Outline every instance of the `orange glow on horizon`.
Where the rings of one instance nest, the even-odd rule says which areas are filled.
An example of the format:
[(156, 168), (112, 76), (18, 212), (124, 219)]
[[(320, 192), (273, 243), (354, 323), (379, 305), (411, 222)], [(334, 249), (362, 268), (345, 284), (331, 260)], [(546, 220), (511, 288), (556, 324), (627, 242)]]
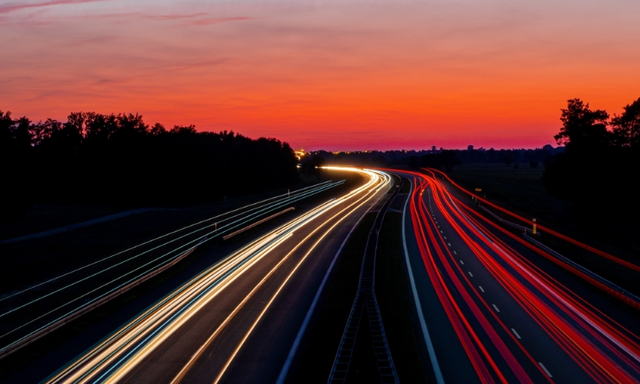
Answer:
[(162, 123), (166, 126), (195, 124), (198, 130), (231, 130), (250, 137), (273, 137), (310, 150), (417, 149), (432, 147), (465, 148), (469, 143), (479, 147), (539, 147), (552, 142), (560, 126), (560, 110), (570, 98), (579, 97), (593, 107), (614, 114), (640, 96), (639, 54), (627, 48), (640, 46), (640, 30), (629, 7), (640, 7), (621, 1), (586, 5), (573, 1), (518, 4), (497, 1), (446, 3), (396, 3), (300, 5), (251, 1), (241, 4), (226, 2), (185, 8), (166, 0), (155, 8), (140, 0), (118, 8), (107, 2), (19, 7), (0, 6), (0, 43), (11, 54), (3, 59), (0, 81), (5, 91), (0, 95), (0, 109), (38, 121), (48, 117), (64, 120), (71, 111), (127, 112), (143, 114), (146, 124)]

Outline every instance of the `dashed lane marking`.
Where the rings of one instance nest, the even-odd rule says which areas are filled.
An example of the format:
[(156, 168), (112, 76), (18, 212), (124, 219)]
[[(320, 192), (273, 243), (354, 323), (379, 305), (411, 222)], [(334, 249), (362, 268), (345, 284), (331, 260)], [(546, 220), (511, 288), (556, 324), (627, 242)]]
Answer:
[(548, 376), (551, 378), (554, 377), (551, 374), (543, 364), (542, 362), (538, 362), (538, 363)]

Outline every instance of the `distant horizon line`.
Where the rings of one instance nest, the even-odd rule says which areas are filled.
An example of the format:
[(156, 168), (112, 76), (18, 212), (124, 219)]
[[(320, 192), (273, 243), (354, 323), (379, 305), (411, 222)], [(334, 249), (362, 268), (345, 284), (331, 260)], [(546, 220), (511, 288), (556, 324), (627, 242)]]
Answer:
[[(361, 153), (384, 152), (415, 152), (430, 151), (434, 150), (433, 148), (413, 149), (408, 149), (404, 148), (400, 149), (378, 149), (356, 150), (338, 150), (316, 149), (307, 150), (303, 148), (293, 150), (297, 151), (303, 151), (306, 153), (318, 152), (339, 153)], [(473, 148), (473, 150), (482, 150), (487, 151), (492, 149), (495, 150), (531, 150), (542, 149), (548, 145), (552, 147), (552, 149), (563, 148), (566, 146), (560, 145), (553, 146), (550, 142), (538, 147), (523, 147), (501, 148), (497, 148), (491, 147), (487, 148), (483, 147)], [(445, 150), (468, 150), (468, 148), (452, 148), (441, 147), (434, 149), (438, 151)]]

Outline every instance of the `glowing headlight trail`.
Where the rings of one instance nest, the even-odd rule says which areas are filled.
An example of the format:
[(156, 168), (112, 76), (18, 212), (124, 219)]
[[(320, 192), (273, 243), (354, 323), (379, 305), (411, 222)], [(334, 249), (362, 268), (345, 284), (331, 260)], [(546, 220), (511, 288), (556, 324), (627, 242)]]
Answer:
[[(262, 209), (269, 204), (281, 204), (283, 201), (285, 206), (299, 197), (303, 197), (323, 191), (338, 183), (333, 183), (327, 181), (322, 183), (297, 190), (295, 190), (288, 194), (283, 194), (254, 203), (243, 206), (216, 216), (205, 219), (178, 229), (111, 255), (40, 283), (14, 293), (1, 297), (0, 301), (4, 301), (23, 294), (29, 291), (83, 270), (87, 268), (107, 261), (115, 257), (177, 233), (185, 231), (200, 225), (216, 221), (223, 223), (227, 221), (241, 217), (247, 213)], [(53, 293), (48, 293), (45, 295), (40, 295), (37, 299), (17, 307), (12, 308), (12, 310), (0, 314), (1, 317), (25, 306), (51, 295)], [(179, 240), (186, 235), (182, 236), (162, 244), (151, 249), (152, 250)], [(186, 234), (189, 235), (207, 228), (207, 226)], [(112, 268), (114, 266), (110, 266), (105, 269), (101, 269), (100, 273)], [(76, 282), (62, 288), (67, 288), (76, 284)], [(137, 256), (147, 253), (151, 250), (149, 250), (135, 256)], [(290, 198), (294, 195), (294, 199)]]
[[(116, 381), (123, 376), (191, 317), (201, 308), (253, 265), (283, 243), (295, 231), (311, 222), (330, 209), (339, 205), (348, 204), (334, 218), (341, 214), (345, 217), (374, 196), (380, 189), (389, 184), (390, 177), (379, 172), (365, 171), (341, 168), (340, 169), (360, 172), (368, 176), (369, 180), (365, 185), (351, 192), (342, 198), (329, 202), (281, 227), (221, 261), (139, 316), (121, 330), (88, 352), (82, 357), (51, 378), (48, 382), (87, 382)], [(359, 204), (345, 215), (344, 212), (355, 204)], [(330, 219), (321, 224), (318, 228), (328, 223)], [(334, 224), (327, 233), (336, 225)]]
[[(266, 235), (224, 259), (205, 272), (191, 280), (169, 297), (140, 316), (132, 322), (132, 326), (128, 327), (94, 349), (87, 356), (65, 370), (68, 371), (81, 364), (87, 365), (77, 374), (73, 374), (67, 382), (72, 382), (77, 378), (83, 379), (85, 374), (90, 373), (101, 367), (114, 361), (118, 355), (115, 354), (134, 344), (149, 334), (157, 326), (161, 326), (177, 311), (184, 310), (185, 306), (202, 297), (211, 299), (213, 296), (204, 296), (211, 291), (214, 295), (219, 292), (253, 264), (252, 260), (262, 257), (266, 254), (265, 250), (272, 250), (270, 244), (277, 239), (279, 233), (273, 232)], [(314, 210), (282, 227), (280, 232), (287, 235), (286, 230), (302, 223), (327, 209), (330, 203), (326, 204)], [(217, 287), (217, 283), (222, 283), (222, 287)]]
[[(273, 248), (271, 243), (275, 236), (271, 235), (260, 240), (244, 250), (235, 254), (207, 274), (195, 278), (176, 293), (139, 317), (123, 330), (104, 342), (59, 375), (66, 374), (71, 375), (63, 382), (83, 382), (90, 374), (122, 357), (117, 353), (128, 354), (127, 348), (136, 348), (139, 342), (145, 340), (152, 341), (149, 337), (157, 334), (157, 327), (170, 326), (169, 321), (173, 319), (182, 311), (188, 316), (193, 315), (188, 304), (198, 304), (197, 299), (211, 299), (249, 267), (253, 264), (253, 260), (262, 257), (265, 253)], [(242, 261), (247, 261), (246, 268), (235, 269), (238, 265), (242, 266)], [(73, 368), (78, 368), (78, 372), (71, 372)], [(52, 381), (58, 381), (58, 377), (54, 377)]]
[[(247, 339), (262, 317), (271, 305), (286, 284), (306, 259), (316, 247), (336, 226), (368, 201), (367, 196), (363, 196), (358, 200), (354, 202), (324, 222), (300, 242), (300, 244), (304, 242), (323, 227), (339, 216), (344, 212), (354, 206), (350, 211), (339, 219), (329, 228), (321, 236), (311, 247), (300, 260), (282, 283), (261, 312), (225, 364), (213, 383), (217, 384), (221, 379), (238, 352), (242, 347)], [(390, 176), (378, 171), (372, 171), (383, 177), (383, 183), (379, 184), (377, 188), (368, 195), (372, 197), (380, 190), (390, 185), (391, 181)], [(290, 252), (284, 258), (288, 258), (299, 245)]]
[[(290, 251), (280, 261), (252, 290), (222, 323), (199, 349), (194, 354), (189, 361), (171, 382), (172, 384), (180, 382), (180, 381), (193, 364), (213, 341), (219, 333), (231, 320), (260, 286), (303, 244), (317, 232), (330, 223), (336, 218), (342, 216), (342, 217), (326, 230), (319, 240), (317, 240), (296, 265), (269, 301), (242, 340), (226, 363), (214, 382), (218, 382), (223, 375), (235, 356), (251, 333), (253, 329), (257, 324), (278, 294), (293, 275), (298, 268), (313, 250), (336, 226), (364, 204), (368, 202), (367, 197), (375, 195), (378, 191), (390, 183), (390, 176), (383, 173), (373, 171), (383, 177), (384, 183), (379, 185), (376, 189), (370, 191), (319, 225), (303, 239)], [(343, 202), (349, 201), (348, 196), (357, 194), (357, 192), (349, 194), (342, 199)], [(343, 170), (343, 168), (333, 167), (330, 169)], [(343, 213), (351, 208), (349, 213), (343, 215)], [(370, 173), (371, 180), (374, 181), (374, 176)]]
[[(256, 219), (308, 197), (340, 185), (344, 181), (332, 182), (327, 181), (247, 205), (195, 223), (117, 253), (1, 299), (10, 299), (15, 301), (17, 296), (24, 297), (14, 304), (2, 303), (9, 308), (6, 312), (0, 313), (0, 318), (7, 315), (12, 316), (38, 304), (23, 317), (5, 321), (10, 324), (15, 321), (16, 326), (0, 335), (2, 342), (10, 337), (15, 338), (0, 349), (0, 357), (25, 345), (29, 340), (40, 337), (47, 330), (73, 317), (111, 295), (124, 289), (149, 274), (170, 264), (203, 243), (249, 224)], [(77, 276), (79, 272), (107, 261), (110, 262), (94, 273)], [(30, 291), (36, 287), (42, 288), (49, 283), (61, 284), (57, 287), (51, 287), (42, 295)], [(126, 263), (145, 263), (141, 265), (122, 268)], [(128, 254), (141, 247), (138, 254)], [(74, 273), (77, 277), (73, 281), (69, 280)], [(103, 276), (107, 272), (111, 273), (111, 277)], [(123, 272), (115, 274), (117, 268)], [(33, 296), (29, 299), (25, 294)]]

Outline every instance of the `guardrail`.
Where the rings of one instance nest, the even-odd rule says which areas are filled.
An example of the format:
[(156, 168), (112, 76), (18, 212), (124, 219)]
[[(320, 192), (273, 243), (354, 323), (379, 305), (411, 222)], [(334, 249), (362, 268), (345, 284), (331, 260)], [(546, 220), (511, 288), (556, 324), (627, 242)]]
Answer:
[(620, 300), (637, 309), (640, 309), (640, 297), (639, 297), (610, 281), (602, 277), (577, 263), (535, 239), (523, 232), (523, 237), (526, 240), (560, 260), (591, 279), (598, 286)]
[(387, 198), (378, 212), (368, 236), (361, 268), (358, 288), (334, 361), (328, 381), (330, 383), (342, 383), (346, 381), (360, 323), (364, 320), (369, 321), (374, 352), (379, 373), (383, 383), (399, 383), (397, 372), (391, 355), (375, 293), (375, 266), (380, 229), (387, 211), (392, 202), (398, 194), (401, 188), (396, 188), (392, 195)]
[[(45, 324), (14, 339), (0, 349), (0, 359), (22, 348), (51, 333), (79, 317), (165, 271), (185, 258), (205, 242), (218, 238), (224, 240), (255, 227), (265, 222), (295, 209), (290, 205), (309, 197), (343, 184), (344, 180), (334, 182), (328, 181), (260, 201), (190, 225), (138, 245), (23, 290), (0, 298), (7, 307), (13, 300), (18, 303), (12, 308), (0, 314), (0, 319), (7, 316), (18, 316), (17, 312), (26, 308), (32, 311), (37, 308), (36, 303), (45, 303), (45, 299), (54, 300), (49, 298), (74, 286), (81, 296), (68, 298), (65, 303), (50, 310), (41, 305), (45, 310), (30, 316), (15, 328), (1, 335), (0, 338), (6, 338), (39, 321), (44, 318), (54, 316), (53, 320), (44, 320)], [(86, 292), (78, 289), (78, 284), (88, 284), (105, 272), (116, 273), (115, 267), (121, 268), (124, 264), (136, 260), (139, 264), (145, 260), (139, 258), (144, 255), (151, 256), (151, 252), (156, 252), (170, 244), (173, 248), (143, 265), (125, 270), (122, 274), (104, 284), (106, 278), (96, 281), (94, 285), (99, 287)], [(38, 295), (34, 288), (42, 289), (51, 283), (61, 284), (72, 275), (83, 271), (89, 267), (96, 268), (98, 264), (113, 260), (112, 265), (106, 265), (98, 271), (87, 276), (81, 276), (58, 289), (50, 288), (46, 294)], [(154, 241), (177, 235), (177, 237), (120, 261), (116, 258), (143, 246), (151, 246)], [(88, 302), (83, 303), (60, 316), (54, 314), (66, 306), (85, 298), (89, 298)], [(115, 282), (144, 268), (149, 268), (121, 284)], [(100, 288), (107, 291), (91, 298)], [(26, 294), (30, 294), (36, 298), (20, 299)], [(105, 288), (111, 284), (116, 284), (114, 288)], [(263, 217), (279, 209), (275, 214)]]
[[(479, 207), (495, 219), (504, 224), (520, 230), (524, 233), (533, 233), (532, 229), (509, 221), (502, 218), (497, 215), (485, 207), (481, 205)], [(535, 235), (540, 236), (540, 232), (537, 232)]]
[(291, 207), (276, 213), (272, 215), (240, 229), (232, 233), (222, 237), (224, 241), (225, 240), (251, 229), (263, 223), (290, 211), (294, 211), (296, 209), (293, 207)]
[[(587, 278), (601, 289), (636, 309), (640, 309), (640, 297), (610, 281), (597, 274), (577, 263), (530, 236), (532, 229), (517, 224), (501, 218), (481, 205), (480, 208), (497, 220), (506, 225), (522, 230), (522, 235), (525, 240), (545, 251), (549, 254), (572, 268)], [(535, 234), (540, 237), (540, 231)]]

